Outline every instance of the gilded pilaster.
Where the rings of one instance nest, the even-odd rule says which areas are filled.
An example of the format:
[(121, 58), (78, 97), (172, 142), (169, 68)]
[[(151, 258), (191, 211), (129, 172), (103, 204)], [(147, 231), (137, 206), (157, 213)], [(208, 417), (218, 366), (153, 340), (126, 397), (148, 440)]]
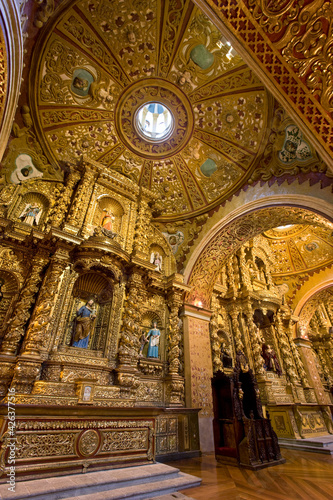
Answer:
[(233, 263), (233, 259), (231, 257), (227, 262), (226, 266), (228, 279), (228, 285), (229, 290), (228, 291), (228, 295), (235, 296), (237, 295), (237, 290), (235, 280)]
[(168, 337), (167, 358), (169, 366), (169, 373), (166, 379), (167, 387), (167, 404), (170, 406), (179, 406), (184, 404), (184, 378), (180, 374), (180, 354), (181, 334), (179, 314), (180, 307), (182, 306), (182, 291), (172, 291), (168, 297), (169, 315)]
[(294, 361), (295, 361), (296, 368), (303, 387), (309, 387), (309, 382), (305, 371), (304, 366), (297, 348), (293, 340), (293, 323), (291, 319), (288, 324), (287, 335), (288, 335), (289, 343)]
[(148, 242), (149, 226), (151, 218), (151, 210), (149, 206), (149, 198), (144, 195), (144, 192), (141, 193), (139, 201), (138, 213), (135, 227), (134, 236), (134, 249), (135, 255), (145, 258), (147, 258), (149, 250), (148, 246)]
[(239, 263), (241, 278), (242, 283), (242, 287), (247, 289), (248, 290), (252, 290), (252, 286), (249, 272), (245, 257), (245, 249), (246, 248), (242, 247), (239, 251)]

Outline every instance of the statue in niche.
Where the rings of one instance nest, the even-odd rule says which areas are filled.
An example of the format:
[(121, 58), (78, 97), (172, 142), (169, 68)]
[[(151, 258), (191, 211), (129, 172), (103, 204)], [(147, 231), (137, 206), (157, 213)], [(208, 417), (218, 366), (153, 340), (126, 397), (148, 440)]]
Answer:
[(108, 231), (113, 232), (113, 225), (115, 218), (115, 217), (111, 211), (112, 210), (109, 210), (103, 209), (104, 215), (101, 223), (102, 227)]
[(259, 271), (257, 266), (253, 261), (249, 261), (249, 271), (251, 279), (258, 279), (260, 278)]
[(267, 279), (266, 281), (266, 276), (265, 272), (262, 268), (259, 270), (260, 276), (260, 280), (264, 283), (266, 283)]
[(157, 251), (151, 253), (150, 262), (151, 263), (155, 265), (155, 270), (161, 272), (162, 270), (162, 257)]
[(158, 358), (159, 345), (160, 335), (160, 331), (157, 327), (157, 323), (155, 320), (153, 323), (153, 328), (149, 331), (147, 335), (147, 339), (149, 342), (147, 357), (150, 358)]
[(94, 302), (91, 298), (86, 304), (78, 309), (75, 320), (73, 346), (87, 349), (88, 347), (90, 335), (94, 321), (96, 317), (96, 311), (94, 308)]
[(100, 226), (95, 228), (94, 231), (94, 236), (99, 236), (103, 235), (109, 237), (107, 238), (113, 239), (117, 236), (119, 236), (113, 230), (113, 224), (115, 220), (115, 217), (111, 211), (111, 210), (107, 209), (103, 209), (104, 214), (101, 221)]
[(265, 363), (264, 367), (266, 371), (273, 371), (277, 373), (279, 377), (282, 375), (282, 370), (274, 350), (270, 345), (265, 343), (264, 339), (261, 340), (263, 341), (262, 348), (262, 352), (261, 354), (263, 358)]
[(23, 222), (32, 226), (37, 226), (39, 222), (42, 212), (42, 208), (37, 204), (27, 204), (22, 212), (19, 216), (18, 218)]
[(225, 368), (231, 368), (232, 366), (232, 357), (230, 351), (230, 350), (225, 342), (222, 342), (221, 345), (221, 360)]

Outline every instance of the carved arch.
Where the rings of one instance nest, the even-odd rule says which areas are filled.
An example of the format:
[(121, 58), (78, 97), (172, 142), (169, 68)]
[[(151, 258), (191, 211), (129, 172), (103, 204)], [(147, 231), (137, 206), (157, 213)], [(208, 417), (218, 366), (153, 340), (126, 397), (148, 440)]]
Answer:
[[(192, 285), (192, 291), (187, 294), (186, 300), (190, 303), (200, 301), (204, 307), (209, 307), (212, 291), (222, 265), (247, 241), (261, 233), (277, 226), (289, 224), (312, 224), (324, 227), (331, 227), (331, 223), (324, 217), (306, 208), (301, 208), (286, 201), (283, 205), (282, 201), (276, 205), (255, 209), (243, 210), (242, 214), (229, 215), (229, 220), (222, 221), (208, 233), (201, 247), (201, 253), (197, 248), (196, 259), (191, 259), (185, 271), (188, 284)], [(252, 208), (254, 204), (249, 204)]]

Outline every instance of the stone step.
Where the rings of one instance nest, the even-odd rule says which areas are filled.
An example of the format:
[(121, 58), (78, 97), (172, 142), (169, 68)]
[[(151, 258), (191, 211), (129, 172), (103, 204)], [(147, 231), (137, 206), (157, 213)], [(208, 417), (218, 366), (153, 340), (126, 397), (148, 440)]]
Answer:
[[(93, 500), (147, 500), (159, 496), (174, 492), (180, 489), (190, 488), (195, 486), (199, 486), (201, 481), (196, 477), (197, 481), (193, 481), (193, 477), (180, 472), (178, 477), (173, 479), (167, 479), (157, 482), (152, 482), (149, 484), (141, 484), (134, 486), (128, 486), (111, 490), (94, 493)], [(68, 497), (72, 500), (90, 500), (90, 493), (78, 496)]]
[(302, 442), (307, 444), (310, 445), (320, 447), (328, 447), (333, 446), (333, 435), (328, 435), (330, 436), (322, 436), (316, 437), (309, 439), (303, 439)]
[(116, 500), (120, 499), (133, 500), (147, 499), (174, 492), (178, 490), (200, 485), (202, 479), (181, 472), (177, 469), (164, 464), (156, 463), (154, 464), (95, 472), (90, 472), (83, 474), (77, 474), (58, 477), (16, 482), (15, 492), (8, 491), (8, 484), (0, 484), (0, 499), (5, 500), (44, 500), (51, 500), (70, 499), (75, 500)]
[(332, 436), (328, 437), (325, 436), (321, 437), (317, 437), (306, 439), (295, 439), (279, 438), (278, 443), (279, 441), (280, 448), (284, 448), (297, 450), (302, 451), (308, 451), (316, 453), (328, 454), (333, 455), (333, 441)]
[(179, 492), (173, 492), (175, 493), (171, 493), (156, 497), (145, 499), (148, 500), (196, 500), (192, 497), (189, 497)]

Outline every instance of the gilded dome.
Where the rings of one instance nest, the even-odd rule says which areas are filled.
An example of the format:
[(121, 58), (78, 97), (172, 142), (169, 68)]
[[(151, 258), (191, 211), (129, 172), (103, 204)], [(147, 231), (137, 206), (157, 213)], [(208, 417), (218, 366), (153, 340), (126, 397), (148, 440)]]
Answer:
[[(225, 199), (241, 187), (250, 175), (261, 152), (269, 117), (268, 95), (262, 84), (236, 53), (233, 48), (203, 13), (190, 1), (172, 7), (169, 3), (151, 2), (91, 0), (80, 0), (62, 10), (40, 40), (31, 67), (32, 111), (37, 124), (37, 132), (51, 163), (77, 163), (84, 157), (97, 161), (108, 171), (115, 170), (132, 179), (140, 186), (149, 188), (158, 196), (162, 209), (160, 220), (180, 219), (205, 212)], [(145, 127), (152, 126), (148, 119), (141, 123), (143, 114), (155, 103), (155, 118), (159, 105), (170, 113), (167, 133), (161, 137), (145, 135)]]

